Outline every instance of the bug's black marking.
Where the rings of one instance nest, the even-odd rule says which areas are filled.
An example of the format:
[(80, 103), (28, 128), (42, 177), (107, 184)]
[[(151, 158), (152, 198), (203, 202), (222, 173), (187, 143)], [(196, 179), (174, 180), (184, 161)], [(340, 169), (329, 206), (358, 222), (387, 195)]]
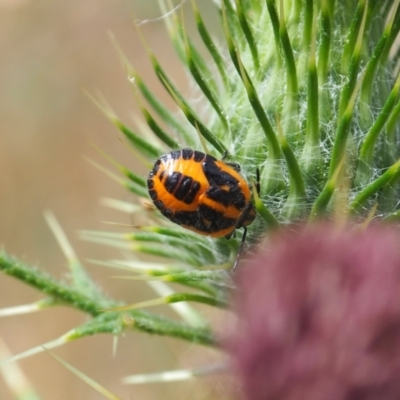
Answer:
[(153, 176), (151, 172), (147, 181), (147, 185), (149, 190), (150, 190), (154, 188), (154, 185)]
[(163, 202), (160, 200), (152, 200), (154, 201), (154, 205), (165, 215), (163, 210), (167, 210), (166, 209)]
[(183, 180), (182, 180), (180, 185), (174, 194), (174, 195), (178, 200), (182, 201), (187, 204), (191, 204), (201, 187), (202, 186), (198, 183), (200, 182), (195, 181), (191, 178), (186, 176), (184, 176)]
[(196, 181), (195, 181), (191, 187), (190, 191), (189, 192), (183, 201), (187, 204), (191, 204), (194, 200), (201, 187), (200, 183)]
[(157, 200), (158, 196), (158, 194), (156, 190), (152, 189), (153, 190), (149, 190), (149, 194), (151, 198), (153, 201)]
[(222, 204), (226, 207), (233, 205), (239, 210), (242, 210), (246, 205), (246, 200), (239, 186), (235, 187), (229, 186), (229, 190), (225, 190), (219, 187), (211, 186), (206, 192), (207, 197), (217, 202)]
[(239, 185), (239, 181), (227, 172), (220, 169), (216, 163), (216, 159), (208, 155), (207, 154), (203, 167), (204, 173), (210, 185), (210, 186), (206, 193), (209, 198), (222, 204), (226, 207), (233, 205), (241, 211), (246, 205), (246, 200)]
[(183, 201), (188, 194), (189, 194), (191, 187), (193, 183), (193, 179), (187, 176), (183, 175), (182, 179), (179, 184), (176, 191), (175, 191), (174, 195), (178, 200)]
[(206, 205), (202, 204), (198, 208), (198, 212), (201, 217), (211, 222), (209, 229), (210, 229), (210, 232), (215, 232), (229, 228), (236, 225), (236, 219), (224, 217), (221, 213), (214, 209)]
[(206, 177), (211, 187), (212, 186), (219, 186), (226, 185), (234, 187), (238, 186), (239, 181), (227, 172), (223, 171), (217, 166), (216, 161), (217, 161), (213, 156), (206, 155), (205, 160), (203, 164), (203, 170)]
[(164, 156), (164, 162), (168, 160), (168, 159), (179, 160), (177, 159), (181, 158), (182, 151), (180, 150), (175, 150), (177, 151), (173, 151), (163, 156), (162, 155), (162, 159)]
[[(197, 230), (206, 234), (210, 234), (235, 226), (236, 220), (231, 218), (226, 218), (220, 213), (207, 206), (201, 205), (197, 211), (181, 211), (173, 213), (172, 212), (172, 216), (168, 216), (172, 221), (180, 225), (184, 225), (192, 227)], [(165, 211), (161, 210), (164, 215), (167, 216), (164, 212)]]
[[(165, 188), (169, 193), (173, 194), (176, 189), (178, 188), (182, 178), (183, 178), (183, 174), (179, 172), (174, 172), (171, 174), (170, 172), (167, 176), (164, 182), (163, 183)], [(162, 179), (162, 177), (160, 174), (160, 179)]]
[(197, 162), (203, 161), (206, 156), (204, 153), (198, 151), (194, 151), (194, 161)]
[(193, 156), (194, 151), (190, 149), (184, 149), (182, 150), (181, 151), (181, 158), (184, 160), (188, 160), (192, 158)]
[[(201, 187), (200, 182), (195, 181), (190, 177), (183, 174), (179, 172), (174, 172), (168, 175), (163, 184), (168, 193), (172, 194), (177, 200), (182, 201), (187, 204), (191, 204)], [(160, 181), (164, 175), (160, 174)]]
[(161, 164), (161, 160), (159, 159), (158, 159), (153, 168), (151, 172), (149, 173), (155, 175), (156, 175), (159, 169)]

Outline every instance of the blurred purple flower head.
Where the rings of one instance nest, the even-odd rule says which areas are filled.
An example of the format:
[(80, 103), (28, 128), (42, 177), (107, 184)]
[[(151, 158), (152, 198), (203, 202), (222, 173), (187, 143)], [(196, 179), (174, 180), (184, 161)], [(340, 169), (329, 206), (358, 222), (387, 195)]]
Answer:
[(385, 226), (372, 226), (363, 232), (354, 229), (340, 230), (324, 224), (295, 232), (282, 231), (269, 238), (255, 257), (238, 271), (239, 288), (236, 300), (238, 319), (234, 332), (227, 342), (235, 371), (241, 380), (244, 398), (254, 400), (355, 400), (400, 399), (400, 233), (393, 228)]

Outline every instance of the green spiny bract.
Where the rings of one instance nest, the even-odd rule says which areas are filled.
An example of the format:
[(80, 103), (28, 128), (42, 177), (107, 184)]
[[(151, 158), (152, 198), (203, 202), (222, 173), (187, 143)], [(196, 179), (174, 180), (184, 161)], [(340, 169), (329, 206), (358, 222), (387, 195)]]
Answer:
[[(399, 2), (349, 1), (279, 1), (225, 0), (218, 6), (223, 32), (222, 40), (213, 40), (196, 6), (192, 4), (201, 42), (198, 50), (186, 33), (183, 22), (176, 12), (166, 23), (178, 54), (193, 80), (203, 100), (196, 112), (189, 99), (183, 97), (150, 51), (150, 56), (157, 76), (183, 113), (184, 118), (178, 129), (157, 110), (157, 104), (151, 100), (143, 81), (136, 75), (137, 86), (169, 130), (170, 135), (178, 147), (195, 147), (221, 158), (226, 150), (229, 160), (239, 163), (250, 183), (254, 181), (257, 168), (261, 171), (261, 202), (256, 203), (260, 216), (250, 228), (250, 243), (273, 227), (296, 221), (329, 218), (365, 217), (372, 213), (377, 219), (396, 217), (399, 191), (397, 180), (400, 171), (397, 121), (400, 113), (397, 45), (395, 39), (400, 27)], [(202, 58), (200, 50), (203, 45), (208, 49), (211, 62)], [(215, 261), (225, 261), (227, 253), (223, 252)], [(166, 153), (171, 145), (157, 135), (163, 141)], [(150, 122), (149, 127), (157, 134)]]

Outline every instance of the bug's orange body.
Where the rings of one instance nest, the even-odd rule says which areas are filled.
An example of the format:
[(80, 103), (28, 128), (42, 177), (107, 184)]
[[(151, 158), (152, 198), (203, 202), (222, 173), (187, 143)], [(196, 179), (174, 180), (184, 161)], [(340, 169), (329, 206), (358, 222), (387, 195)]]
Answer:
[(251, 199), (251, 191), (246, 181), (239, 173), (239, 166), (232, 164), (228, 164), (207, 154), (189, 149), (182, 149), (165, 154), (158, 159), (148, 177), (148, 185), (149, 193), (155, 205), (161, 212), (165, 216), (173, 222), (200, 234), (216, 237), (230, 237), (236, 229), (243, 228), (252, 223), (256, 215)]

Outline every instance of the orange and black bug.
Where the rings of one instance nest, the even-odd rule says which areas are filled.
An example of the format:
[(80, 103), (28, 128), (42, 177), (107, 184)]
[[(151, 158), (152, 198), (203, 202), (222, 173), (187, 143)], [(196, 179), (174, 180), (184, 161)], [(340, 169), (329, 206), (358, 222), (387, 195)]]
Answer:
[[(252, 223), (256, 216), (256, 212), (251, 201), (251, 191), (245, 179), (239, 174), (240, 168), (238, 164), (229, 164), (217, 159), (210, 155), (189, 149), (184, 149), (171, 152), (159, 157), (149, 175), (147, 183), (150, 196), (156, 206), (162, 214), (173, 222), (200, 234), (215, 237), (223, 237), (230, 238), (236, 229), (244, 228), (241, 244), (238, 255), (239, 256), (243, 247), (247, 231), (247, 226)], [(237, 266), (238, 257), (233, 268)]]

